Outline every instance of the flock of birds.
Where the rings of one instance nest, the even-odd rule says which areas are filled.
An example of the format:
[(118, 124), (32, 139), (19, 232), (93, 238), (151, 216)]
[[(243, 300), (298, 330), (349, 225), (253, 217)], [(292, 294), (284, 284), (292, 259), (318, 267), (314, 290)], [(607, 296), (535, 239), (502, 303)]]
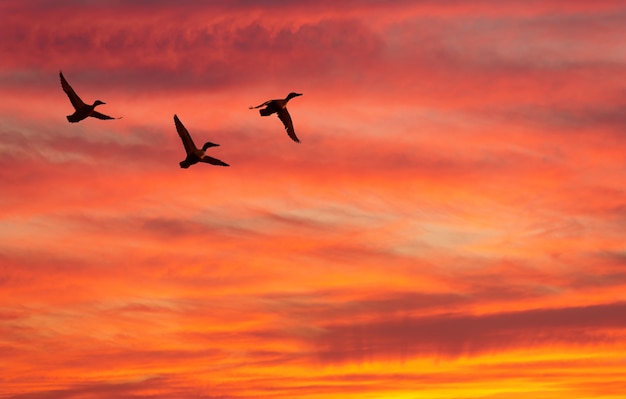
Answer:
[[(199, 162), (222, 166), (229, 166), (228, 164), (218, 159), (211, 157), (206, 154), (207, 149), (219, 145), (211, 142), (206, 142), (200, 150), (194, 143), (188, 131), (176, 115), (174, 115), (174, 122), (178, 133), (181, 139), (187, 155), (185, 159), (179, 163), (181, 168), (186, 168)], [(61, 71), (59, 74), (62, 87), (76, 111), (72, 115), (67, 115), (67, 120), (72, 123), (76, 123), (89, 117), (105, 120), (118, 119), (101, 113), (95, 110), (95, 106), (106, 104), (98, 99), (90, 105), (83, 102), (66, 80)], [(250, 106), (249, 109), (265, 108), (259, 110), (260, 116), (268, 116), (275, 113), (282, 122), (289, 137), (298, 144), (300, 141), (295, 133), (292, 120), (286, 106), (289, 100), (294, 97), (301, 96), (301, 93), (290, 92), (285, 99), (277, 99), (269, 100), (255, 107)]]

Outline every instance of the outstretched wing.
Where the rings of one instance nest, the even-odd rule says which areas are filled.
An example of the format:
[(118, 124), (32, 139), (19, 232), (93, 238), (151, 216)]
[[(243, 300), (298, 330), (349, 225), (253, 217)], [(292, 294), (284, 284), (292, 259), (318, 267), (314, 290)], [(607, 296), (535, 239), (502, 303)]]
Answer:
[(174, 115), (174, 120), (176, 127), (178, 133), (183, 143), (186, 153), (189, 154), (193, 153), (197, 149), (189, 133), (182, 123), (178, 118), (177, 115)]
[(111, 117), (107, 115), (102, 114), (96, 111), (92, 111), (90, 115), (89, 116), (104, 120), (113, 119), (121, 119), (121, 117), (115, 118), (116, 117)]
[(230, 165), (218, 159), (208, 156), (205, 155), (200, 161), (214, 165), (223, 166), (228, 166)]
[(86, 105), (75, 92), (66, 80), (61, 71), (59, 74), (62, 87), (65, 93), (66, 93), (75, 109), (78, 109)]
[(286, 108), (281, 108), (277, 113), (277, 114), (279, 118), (282, 122), (290, 138), (294, 141), (298, 143), (300, 142), (300, 141), (296, 135), (290, 115)]
[(249, 106), (249, 109), (256, 109), (267, 105), (273, 100), (269, 100), (257, 106)]

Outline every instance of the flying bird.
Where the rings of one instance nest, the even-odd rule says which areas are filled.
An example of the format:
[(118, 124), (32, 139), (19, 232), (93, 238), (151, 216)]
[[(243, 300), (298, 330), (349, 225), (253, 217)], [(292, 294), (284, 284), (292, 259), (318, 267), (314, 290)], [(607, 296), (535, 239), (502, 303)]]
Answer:
[(205, 151), (210, 147), (218, 146), (220, 145), (210, 142), (206, 142), (202, 147), (202, 149), (198, 149), (195, 145), (188, 131), (184, 126), (176, 115), (173, 116), (177, 131), (181, 139), (187, 154), (187, 158), (179, 163), (181, 168), (186, 168), (199, 162), (205, 162), (214, 165), (225, 166), (229, 166), (227, 163), (212, 157), (206, 155)]
[(265, 106), (265, 108), (261, 109), (259, 112), (261, 116), (267, 116), (276, 113), (278, 117), (282, 122), (290, 138), (298, 144), (300, 141), (295, 133), (292, 120), (286, 106), (289, 100), (294, 97), (303, 95), (300, 93), (290, 92), (285, 99), (279, 99), (269, 100), (255, 107), (251, 106), (248, 109), (256, 109)]
[(78, 122), (91, 116), (96, 118), (105, 120), (110, 119), (122, 119), (120, 118), (114, 118), (95, 111), (95, 107), (105, 103), (97, 99), (92, 105), (85, 104), (75, 92), (66, 80), (61, 71), (59, 74), (62, 88), (66, 93), (75, 109), (75, 112), (71, 115), (67, 116), (68, 121), (74, 123)]

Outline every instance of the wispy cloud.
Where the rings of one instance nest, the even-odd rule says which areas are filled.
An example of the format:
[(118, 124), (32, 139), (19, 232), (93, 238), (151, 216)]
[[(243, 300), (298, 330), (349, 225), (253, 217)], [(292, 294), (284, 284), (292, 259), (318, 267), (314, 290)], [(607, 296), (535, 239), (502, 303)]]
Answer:
[(487, 315), (448, 315), (424, 317), (406, 317), (368, 323), (349, 323), (325, 326), (327, 334), (320, 339), (321, 357), (325, 361), (350, 361), (355, 359), (361, 361), (379, 358), (408, 358), (416, 356), (439, 356), (446, 357), (471, 356), (479, 353), (500, 351), (506, 348), (532, 348), (547, 346), (619, 345), (623, 337), (601, 332), (605, 330), (624, 329), (624, 324), (618, 316), (624, 311), (624, 303), (576, 308), (527, 310), (521, 312)]
[[(0, 382), (3, 398), (156, 397), (372, 397), (407, 396), (474, 398), (529, 397), (612, 397), (623, 387), (624, 327), (624, 178), (624, 6), (618, 1), (409, 1), (385, 2), (187, 1), (6, 1), (1, 2), (0, 89)], [(177, 113), (199, 145), (208, 140), (221, 144), (210, 153), (230, 164), (229, 169), (200, 164), (183, 171), (178, 165), (185, 153), (171, 118)], [(72, 108), (58, 81), (60, 69), (85, 101), (103, 100), (102, 110), (122, 120), (66, 123)], [(246, 107), (295, 91), (305, 93), (288, 106), (302, 144), (294, 146), (276, 117), (263, 118)]]

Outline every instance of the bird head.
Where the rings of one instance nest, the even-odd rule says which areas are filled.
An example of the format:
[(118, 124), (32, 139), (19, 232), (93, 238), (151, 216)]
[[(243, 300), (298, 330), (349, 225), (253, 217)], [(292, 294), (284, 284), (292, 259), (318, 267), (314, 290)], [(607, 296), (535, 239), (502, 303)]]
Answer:
[(203, 145), (202, 150), (205, 151), (211, 147), (219, 146), (220, 145), (215, 143), (209, 142), (207, 142)]
[(297, 96), (301, 96), (302, 94), (303, 93), (298, 93), (293, 92), (289, 93), (286, 99), (288, 100), (292, 98)]
[(106, 103), (100, 100), (96, 100), (93, 105), (94, 107), (98, 105), (105, 104), (106, 104)]

